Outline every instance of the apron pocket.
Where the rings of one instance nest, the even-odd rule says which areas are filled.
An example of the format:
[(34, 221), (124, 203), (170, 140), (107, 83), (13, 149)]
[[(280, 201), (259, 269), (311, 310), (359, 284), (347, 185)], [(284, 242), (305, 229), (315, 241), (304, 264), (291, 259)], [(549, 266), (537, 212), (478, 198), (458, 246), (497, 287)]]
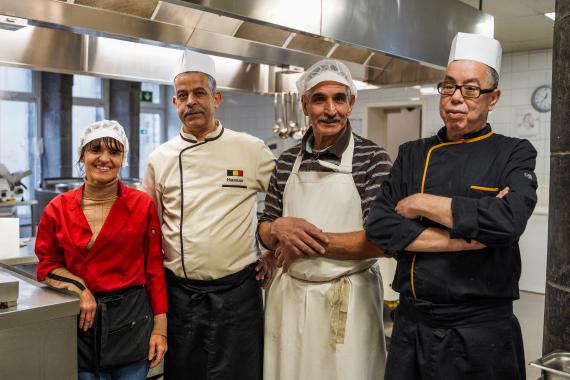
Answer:
[(153, 324), (152, 313), (145, 290), (140, 289), (126, 294), (117, 302), (116, 298), (107, 306), (103, 300), (101, 310), (102, 321), (100, 355), (100, 365), (103, 369), (119, 367), (147, 359), (150, 336), (152, 332)]

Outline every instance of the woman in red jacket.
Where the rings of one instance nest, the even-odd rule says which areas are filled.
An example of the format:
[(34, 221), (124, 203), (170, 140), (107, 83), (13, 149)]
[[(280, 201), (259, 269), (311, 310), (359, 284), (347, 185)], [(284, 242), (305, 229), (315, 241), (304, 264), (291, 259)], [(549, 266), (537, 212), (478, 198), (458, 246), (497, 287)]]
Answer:
[(35, 251), (39, 259), (37, 278), (56, 288), (63, 288), (77, 293), (80, 298), (78, 345), (79, 379), (117, 379), (126, 380), (145, 379), (148, 369), (160, 364), (166, 350), (166, 322), (167, 300), (162, 259), (160, 227), (155, 205), (149, 196), (140, 191), (124, 186), (117, 176), (121, 167), (127, 166), (128, 141), (122, 126), (114, 121), (105, 120), (88, 126), (81, 136), (79, 150), (81, 162), (85, 170), (85, 181), (81, 188), (62, 194), (53, 199), (44, 210), (38, 229)]

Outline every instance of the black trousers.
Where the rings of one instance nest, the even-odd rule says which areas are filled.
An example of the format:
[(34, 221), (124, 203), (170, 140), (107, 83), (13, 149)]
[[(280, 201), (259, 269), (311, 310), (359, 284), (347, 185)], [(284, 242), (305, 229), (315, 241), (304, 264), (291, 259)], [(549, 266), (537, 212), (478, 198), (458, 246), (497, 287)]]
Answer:
[(401, 299), (396, 314), (395, 323), (388, 354), (385, 380), (517, 380), (526, 378), (523, 344), (520, 326), (512, 311), (512, 301), (506, 301), (460, 305), (436, 305), (409, 299)]
[(169, 309), (168, 316), (168, 349), (165, 359), (164, 372), (165, 380), (199, 379), (216, 380), (262, 380), (263, 332), (263, 308), (260, 288), (255, 278), (254, 266), (252, 265), (237, 273), (211, 281), (200, 281), (181, 278), (166, 270)]

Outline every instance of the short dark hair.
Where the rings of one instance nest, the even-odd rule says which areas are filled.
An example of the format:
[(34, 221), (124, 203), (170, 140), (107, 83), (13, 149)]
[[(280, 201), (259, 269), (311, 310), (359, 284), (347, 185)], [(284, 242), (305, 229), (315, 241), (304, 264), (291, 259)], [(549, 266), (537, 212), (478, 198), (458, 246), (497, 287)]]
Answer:
[(217, 84), (215, 78), (214, 79), (211, 75), (198, 71), (188, 71), (186, 72), (182, 72), (175, 76), (174, 80), (174, 84), (175, 86), (175, 81), (178, 76), (182, 74), (189, 73), (199, 73), (207, 76), (207, 79), (208, 85), (213, 95), (216, 92), (217, 88)]
[(499, 75), (495, 69), (489, 66), (487, 66), (487, 70), (488, 74), (487, 78), (488, 88), (497, 88), (499, 83)]

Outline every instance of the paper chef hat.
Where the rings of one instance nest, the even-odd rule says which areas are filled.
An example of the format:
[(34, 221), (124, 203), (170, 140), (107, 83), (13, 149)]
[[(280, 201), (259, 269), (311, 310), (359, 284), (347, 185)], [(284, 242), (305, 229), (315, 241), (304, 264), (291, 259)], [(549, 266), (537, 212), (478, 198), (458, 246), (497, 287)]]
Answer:
[(191, 72), (198, 72), (205, 73), (215, 79), (215, 62), (210, 56), (192, 51), (188, 50), (184, 50), (179, 59), (178, 66), (176, 70), (173, 74), (173, 81), (180, 73)]
[(500, 42), (492, 38), (476, 34), (458, 32), (453, 40), (450, 51), (449, 59), (448, 63), (449, 63), (455, 60), (471, 60), (483, 63), (492, 68), (500, 75), (502, 50)]
[(345, 85), (350, 88), (352, 95), (357, 96), (357, 89), (352, 79), (350, 71), (346, 65), (339, 61), (332, 59), (326, 59), (319, 61), (306, 70), (296, 82), (297, 88), (300, 94), (303, 94), (318, 84), (325, 81), (333, 81)]

